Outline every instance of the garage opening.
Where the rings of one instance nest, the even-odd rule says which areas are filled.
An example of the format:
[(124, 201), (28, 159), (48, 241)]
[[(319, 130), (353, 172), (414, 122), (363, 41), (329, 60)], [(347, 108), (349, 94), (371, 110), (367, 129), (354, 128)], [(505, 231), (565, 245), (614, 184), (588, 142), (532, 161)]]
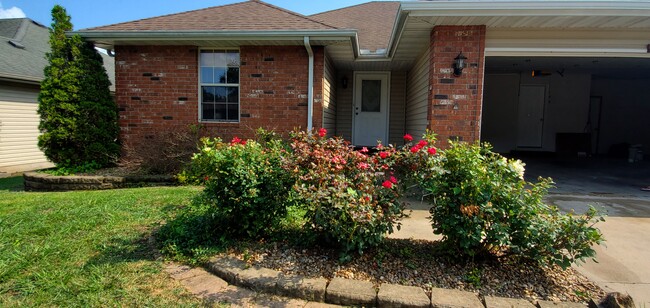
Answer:
[(638, 156), (634, 155), (633, 160), (640, 160), (650, 152), (650, 59), (640, 58), (566, 57), (488, 57), (486, 61), (486, 72), (481, 133), (483, 141), (491, 142), (497, 152), (530, 151), (560, 153), (590, 156), (601, 156), (629, 158), (631, 148), (638, 149)]
[[(626, 186), (638, 191), (638, 187), (650, 185), (650, 151), (650, 59), (641, 58), (585, 57), (493, 57), (486, 58), (486, 63), (481, 131), (481, 140), (492, 144), (496, 152), (521, 158), (540, 171), (538, 175), (558, 177), (554, 172), (564, 172), (567, 178), (597, 178)], [(566, 174), (567, 166), (578, 172), (573, 176)], [(550, 171), (559, 167), (563, 170)]]

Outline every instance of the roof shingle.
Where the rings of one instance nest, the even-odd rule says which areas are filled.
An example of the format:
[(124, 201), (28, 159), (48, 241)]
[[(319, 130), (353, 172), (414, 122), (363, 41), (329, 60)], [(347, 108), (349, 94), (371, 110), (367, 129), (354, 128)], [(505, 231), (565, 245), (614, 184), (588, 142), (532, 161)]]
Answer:
[(290, 30), (331, 30), (337, 28), (320, 21), (315, 20), (303, 15), (274, 6), (258, 0), (253, 0), (227, 5), (214, 7), (144, 19), (128, 22), (104, 26), (86, 29), (81, 31), (209, 31), (227, 30), (232, 31), (255, 31)]
[(343, 29), (357, 29), (358, 33), (360, 49), (366, 49), (372, 51), (379, 49), (387, 49), (400, 5), (399, 1), (375, 1), (312, 15), (308, 17)]

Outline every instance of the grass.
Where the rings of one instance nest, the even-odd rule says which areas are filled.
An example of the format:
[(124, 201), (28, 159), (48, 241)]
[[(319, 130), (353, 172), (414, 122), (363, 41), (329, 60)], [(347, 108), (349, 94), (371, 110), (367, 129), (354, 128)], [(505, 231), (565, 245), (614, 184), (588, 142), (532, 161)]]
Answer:
[(194, 187), (162, 187), (96, 191), (36, 193), (22, 191), (22, 177), (0, 179), (0, 306), (85, 306), (204, 306), (204, 302), (194, 297), (163, 271), (164, 264), (156, 253), (150, 237), (152, 230), (182, 206), (186, 205), (199, 190)]

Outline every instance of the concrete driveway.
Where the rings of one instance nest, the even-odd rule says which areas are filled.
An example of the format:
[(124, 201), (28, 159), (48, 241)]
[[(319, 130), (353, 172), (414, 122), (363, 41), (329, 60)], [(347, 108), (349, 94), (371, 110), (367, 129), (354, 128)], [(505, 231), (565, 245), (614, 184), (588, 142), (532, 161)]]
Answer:
[[(607, 291), (617, 291), (630, 294), (634, 299), (638, 307), (650, 307), (650, 192), (641, 191), (640, 187), (650, 185), (650, 162), (643, 162), (632, 164), (622, 161), (593, 160), (589, 161), (560, 161), (537, 159), (524, 160), (527, 164), (526, 178), (531, 181), (539, 176), (552, 177), (556, 183), (556, 188), (551, 191), (546, 201), (565, 211), (575, 210), (579, 214), (591, 205), (607, 213), (606, 221), (598, 224), (606, 240), (605, 245), (596, 247), (598, 264), (592, 261), (573, 267)], [(428, 205), (418, 200), (410, 199), (411, 216), (404, 220), (401, 230), (389, 236), (393, 238), (409, 238), (431, 240), (438, 240), (438, 236), (433, 235), (428, 218)]]

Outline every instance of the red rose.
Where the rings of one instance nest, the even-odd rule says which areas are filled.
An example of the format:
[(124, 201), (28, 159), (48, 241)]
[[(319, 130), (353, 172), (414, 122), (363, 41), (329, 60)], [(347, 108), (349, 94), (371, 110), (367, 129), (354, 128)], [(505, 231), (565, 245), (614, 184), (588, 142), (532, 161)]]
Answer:
[(434, 155), (438, 152), (437, 151), (436, 148), (432, 147), (427, 150), (429, 154)]
[(387, 180), (383, 182), (382, 185), (384, 187), (389, 189), (393, 187), (393, 183), (388, 180)]
[(324, 128), (320, 128), (318, 131), (319, 138), (320, 136), (321, 138), (326, 136), (327, 132), (328, 131)]
[(403, 138), (405, 141), (409, 142), (413, 140), (413, 137), (409, 134), (408, 133), (404, 135)]
[(240, 143), (241, 141), (241, 139), (236, 136), (235, 136), (231, 141), (230, 145), (234, 145)]
[(416, 145), (417, 146), (413, 146), (410, 150), (412, 153), (416, 153), (421, 149), (420, 147)]
[(389, 155), (389, 153), (385, 152), (380, 152), (379, 155), (382, 159), (386, 159)]
[(247, 144), (247, 140), (241, 140), (240, 144), (245, 145)]
[(394, 184), (397, 184), (397, 179), (393, 176), (392, 175), (389, 179), (390, 182)]
[(429, 143), (425, 140), (421, 140), (418, 144), (418, 146), (423, 147), (427, 145)]
[(363, 148), (359, 151), (362, 153), (367, 153), (370, 151), (366, 148), (368, 147), (361, 147)]

